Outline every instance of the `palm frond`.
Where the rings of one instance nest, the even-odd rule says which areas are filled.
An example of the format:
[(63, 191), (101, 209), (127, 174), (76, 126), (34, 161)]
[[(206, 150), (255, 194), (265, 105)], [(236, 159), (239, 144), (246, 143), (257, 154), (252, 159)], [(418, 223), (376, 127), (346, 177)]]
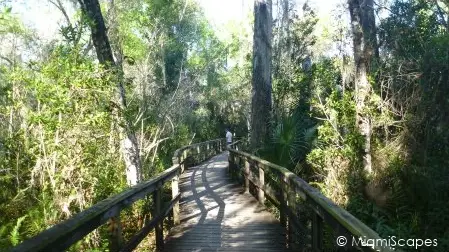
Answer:
[(318, 124), (311, 119), (302, 109), (297, 109), (289, 114), (291, 115), (284, 116), (275, 122), (271, 122), (271, 132), (269, 141), (267, 145), (260, 153), (262, 156), (270, 161), (286, 167), (290, 169), (294, 168), (298, 162), (304, 160), (306, 156), (312, 148), (315, 142)]

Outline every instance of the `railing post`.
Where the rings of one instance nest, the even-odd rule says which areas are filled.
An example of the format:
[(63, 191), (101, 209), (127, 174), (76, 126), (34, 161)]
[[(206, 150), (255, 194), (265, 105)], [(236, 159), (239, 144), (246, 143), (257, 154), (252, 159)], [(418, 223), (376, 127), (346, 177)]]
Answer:
[(173, 165), (179, 164), (180, 163), (180, 159), (179, 156), (174, 156), (173, 155), (172, 160)]
[(287, 224), (287, 217), (286, 219), (287, 214), (287, 210), (286, 212), (287, 206), (287, 196), (288, 198), (287, 192), (287, 188), (288, 184), (287, 181), (288, 181), (284, 174), (280, 174), (281, 177), (279, 181), (280, 181), (280, 200), (279, 198), (280, 204), (280, 221), (281, 225), (285, 228), (287, 227), (286, 222)]
[(288, 240), (289, 248), (294, 249), (296, 248), (296, 240), (295, 224), (294, 224), (296, 217), (296, 192), (294, 188), (289, 187), (289, 192), (287, 192), (288, 202), (288, 233)]
[(233, 164), (232, 168), (231, 173), (232, 178), (237, 180), (239, 178), (235, 175), (237, 175), (238, 167), (238, 157), (234, 152), (233, 157)]
[(123, 244), (122, 227), (120, 216), (120, 212), (119, 212), (114, 216), (109, 219), (109, 251), (114, 252), (118, 251), (122, 248)]
[[(160, 222), (156, 224), (155, 230), (156, 242), (156, 250), (158, 251), (162, 251), (164, 246), (163, 229), (163, 220), (160, 221)], [(155, 218), (161, 214), (161, 196), (162, 184), (160, 187), (159, 185), (157, 190), (153, 192), (153, 198), (154, 206), (153, 217)]]
[(240, 172), (241, 168), (240, 165), (242, 157), (238, 155), (234, 155), (234, 160), (235, 164), (233, 173), (235, 178), (239, 183), (243, 183), (240, 178)]
[(186, 167), (185, 162), (187, 154), (187, 150), (183, 150), (182, 154), (181, 163), (181, 173), (183, 173)]
[(259, 163), (258, 167), (259, 169), (259, 180), (260, 186), (258, 190), (258, 198), (260, 203), (263, 204), (265, 203), (264, 186), (265, 186), (264, 177), (264, 172), (263, 165)]
[[(177, 196), (179, 192), (179, 172), (172, 180), (172, 199), (175, 199)], [(180, 224), (179, 211), (179, 202), (176, 202), (173, 207), (173, 221), (174, 225), (176, 225)]]
[(198, 159), (198, 163), (201, 163), (203, 161), (201, 157), (201, 151), (199, 143), (196, 148), (196, 154), (198, 155), (196, 155)]
[(202, 162), (206, 160), (208, 158), (207, 153), (206, 145), (203, 144), (199, 147), (201, 148), (202, 156)]
[(290, 240), (290, 236), (289, 229), (287, 223), (289, 213), (287, 212), (288, 208), (287, 204), (288, 194), (287, 189), (288, 191), (289, 185), (288, 178), (282, 173), (283, 174), (279, 174), (280, 178), (280, 199), (279, 197), (280, 206), (279, 211), (280, 209), (280, 223), (283, 228), (284, 228), (285, 234), (285, 243), (289, 249), (291, 247), (289, 242)]
[(206, 150), (207, 156), (208, 157), (212, 156), (211, 155), (210, 148), (210, 142), (207, 142), (206, 148), (207, 152)]
[(248, 178), (250, 174), (250, 164), (247, 156), (245, 159), (245, 167), (244, 171), (245, 181), (245, 193), (249, 193), (249, 178)]
[(312, 247), (314, 251), (322, 251), (323, 249), (323, 220), (317, 213), (313, 213), (312, 224)]
[[(231, 152), (229, 152), (228, 157), (228, 174), (231, 175), (232, 175), (231, 172), (233, 164), (233, 153)], [(232, 176), (231, 177), (232, 179)]]

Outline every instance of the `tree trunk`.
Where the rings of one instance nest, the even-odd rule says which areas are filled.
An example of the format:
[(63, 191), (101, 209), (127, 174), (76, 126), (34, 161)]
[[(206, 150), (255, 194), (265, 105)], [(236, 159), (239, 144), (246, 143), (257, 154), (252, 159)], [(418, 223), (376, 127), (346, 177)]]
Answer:
[(365, 141), (363, 148), (363, 165), (365, 170), (368, 174), (372, 174), (371, 149), (371, 119), (367, 111), (368, 109), (366, 104), (370, 98), (372, 90), (371, 84), (369, 82), (368, 77), (371, 71), (371, 64), (374, 58), (377, 58), (378, 54), (374, 15), (373, 0), (348, 0), (353, 37), (353, 41), (355, 69), (356, 114), (357, 126)]
[(358, 0), (361, 1), (360, 6), (362, 10), (362, 27), (365, 41), (367, 42), (366, 49), (367, 53), (370, 58), (369, 67), (368, 71), (371, 71), (370, 64), (371, 66), (372, 61), (379, 59), (379, 50), (377, 40), (377, 36), (375, 20), (374, 5), (374, 0), (363, 0), (365, 1)]
[(272, 4), (271, 0), (256, 0), (254, 7), (254, 18), (255, 16), (254, 27), (253, 56), (252, 87), (251, 133), (251, 148), (254, 150), (260, 148), (268, 137), (269, 131), (269, 125), (271, 113), (271, 107), (272, 101), (271, 94), (272, 90), (271, 77), (271, 52), (272, 30)]
[[(92, 35), (92, 39), (96, 52), (99, 63), (103, 65), (108, 69), (112, 70), (116, 77), (120, 110), (123, 113), (126, 108), (126, 100), (123, 73), (116, 64), (114, 60), (105, 25), (98, 0), (78, 0), (81, 6), (82, 12), (89, 20)], [(123, 115), (123, 125), (121, 128), (121, 134), (123, 135), (122, 144), (122, 148), (126, 169), (127, 180), (129, 185), (134, 185), (140, 181), (141, 177), (141, 164), (139, 150), (136, 137), (132, 129), (130, 122)]]

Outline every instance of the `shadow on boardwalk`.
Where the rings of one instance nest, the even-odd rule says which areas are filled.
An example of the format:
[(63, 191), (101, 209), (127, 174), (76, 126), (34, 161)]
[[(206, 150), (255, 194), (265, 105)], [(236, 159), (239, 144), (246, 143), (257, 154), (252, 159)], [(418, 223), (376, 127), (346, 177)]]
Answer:
[(209, 251), (287, 251), (284, 247), (285, 236), (282, 228), (279, 223), (254, 197), (245, 193), (242, 187), (230, 180), (227, 171), (227, 155), (223, 153), (198, 166), (190, 168), (182, 175), (180, 187), (182, 194), (180, 203), (181, 211), (181, 224), (173, 228), (166, 240), (165, 251), (194, 251), (198, 252)]

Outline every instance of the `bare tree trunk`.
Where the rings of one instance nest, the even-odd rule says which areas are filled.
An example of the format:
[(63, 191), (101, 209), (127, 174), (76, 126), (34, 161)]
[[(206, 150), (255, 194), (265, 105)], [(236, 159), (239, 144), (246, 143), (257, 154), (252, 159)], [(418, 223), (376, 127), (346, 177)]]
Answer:
[[(82, 11), (85, 16), (89, 18), (91, 22), (89, 22), (92, 34), (92, 39), (99, 62), (109, 69), (112, 70), (116, 77), (118, 92), (118, 96), (120, 108), (120, 112), (124, 112), (126, 108), (126, 100), (124, 84), (123, 72), (117, 65), (114, 60), (112, 51), (107, 34), (106, 29), (98, 0), (78, 0), (81, 6)], [(141, 164), (139, 150), (137, 140), (134, 131), (132, 130), (131, 123), (123, 115), (123, 125), (121, 128), (121, 132), (123, 135), (122, 146), (122, 150), (126, 167), (126, 173), (128, 184), (133, 185), (139, 182), (141, 178)]]
[(368, 64), (368, 69), (369, 73), (372, 70), (371, 67), (373, 61), (379, 59), (379, 51), (376, 34), (377, 35), (375, 20), (374, 5), (374, 0), (358, 0), (361, 1), (360, 6), (362, 10), (362, 26), (364, 38), (367, 43), (366, 46), (366, 53), (369, 57)]
[(271, 0), (256, 0), (254, 7), (254, 15), (255, 19), (254, 30), (253, 53), (252, 89), (251, 131), (251, 145), (252, 149), (260, 148), (264, 142), (268, 138), (269, 130), (269, 124), (271, 113), (271, 108), (272, 100), (271, 95), (272, 91), (271, 76), (271, 52), (272, 30), (272, 4)]
[(365, 141), (363, 149), (363, 165), (365, 170), (368, 174), (372, 173), (371, 150), (371, 132), (372, 130), (371, 119), (367, 111), (366, 104), (370, 97), (372, 90), (371, 84), (369, 83), (368, 76), (371, 70), (371, 65), (373, 58), (378, 56), (377, 42), (376, 37), (373, 0), (348, 0), (353, 37), (353, 41), (355, 68), (355, 80), (357, 123), (358, 128)]

